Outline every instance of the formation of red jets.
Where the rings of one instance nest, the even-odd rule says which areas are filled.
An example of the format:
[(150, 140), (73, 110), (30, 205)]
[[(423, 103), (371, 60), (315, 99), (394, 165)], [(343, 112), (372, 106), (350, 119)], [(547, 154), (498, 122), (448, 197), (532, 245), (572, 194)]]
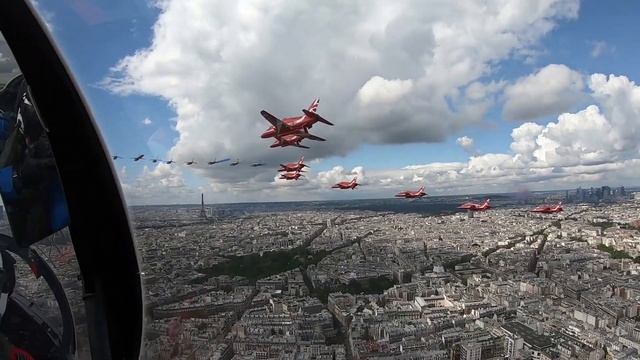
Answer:
[(280, 164), (281, 168), (277, 171), (282, 173), (280, 175), (280, 179), (289, 180), (297, 180), (305, 175), (301, 174), (305, 171), (302, 170), (306, 167), (310, 167), (304, 163), (304, 156), (302, 156), (298, 162), (284, 164)]
[[(488, 210), (492, 208), (490, 204), (490, 199), (486, 199), (484, 203), (480, 204), (472, 202), (468, 202), (461, 205), (457, 208), (471, 211), (484, 211)], [(545, 205), (540, 205), (530, 210), (530, 212), (550, 214), (553, 213), (557, 213), (563, 211), (562, 204), (560, 201), (557, 205), (551, 205), (543, 204)]]
[[(261, 138), (274, 138), (275, 140), (270, 146), (271, 148), (293, 146), (308, 149), (309, 147), (301, 144), (302, 141), (306, 139), (317, 141), (326, 141), (323, 138), (310, 134), (309, 131), (315, 123), (320, 122), (328, 125), (333, 126), (334, 124), (325, 119), (317, 113), (319, 103), (319, 99), (315, 99), (308, 108), (302, 110), (303, 115), (287, 117), (280, 119), (264, 110), (259, 113), (272, 125), (261, 134)], [(277, 171), (281, 172), (279, 179), (288, 180), (297, 180), (304, 176), (302, 174), (304, 167), (309, 167), (303, 162), (304, 158), (303, 157), (296, 163), (280, 164), (281, 168)], [(344, 181), (336, 184), (331, 188), (346, 189), (354, 189), (360, 185), (355, 177), (351, 182)]]
[[(291, 146), (308, 149), (309, 147), (301, 144), (303, 140), (325, 141), (327, 140), (309, 133), (309, 131), (317, 121), (333, 127), (334, 124), (325, 119), (317, 113), (320, 99), (315, 99), (308, 108), (302, 110), (302, 115), (286, 117), (281, 120), (263, 109), (260, 113), (271, 125), (261, 134), (261, 138), (271, 138), (275, 140), (270, 146), (271, 148)], [(304, 168), (310, 167), (304, 163), (304, 155), (296, 162), (280, 164), (279, 179), (286, 180), (298, 180), (304, 176)], [(462, 203), (458, 208), (469, 211), (485, 211), (491, 209), (490, 198), (481, 204), (472, 202)], [(394, 197), (409, 199), (420, 199), (427, 195), (423, 185), (417, 191), (406, 190), (398, 193)], [(549, 214), (563, 211), (561, 202), (553, 206), (549, 205), (540, 205), (529, 211), (533, 212)], [(342, 181), (334, 184), (332, 188), (345, 190), (349, 189), (353, 190), (360, 185), (357, 181), (357, 176), (350, 181)], [(208, 166), (231, 160), (227, 159), (209, 161)], [(164, 162), (172, 165), (173, 160), (165, 161), (157, 159), (151, 159), (152, 162)], [(142, 154), (132, 158), (136, 162), (145, 159)], [(198, 163), (194, 160), (184, 163), (189, 166)], [(234, 167), (239, 164), (239, 159), (229, 164)], [(265, 163), (252, 163), (252, 167), (261, 166)], [(115, 155), (113, 161), (123, 157)]]

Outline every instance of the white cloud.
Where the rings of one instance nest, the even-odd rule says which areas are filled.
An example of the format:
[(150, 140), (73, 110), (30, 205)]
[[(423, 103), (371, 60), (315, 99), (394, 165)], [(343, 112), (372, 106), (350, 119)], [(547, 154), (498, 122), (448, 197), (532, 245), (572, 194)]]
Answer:
[(146, 126), (151, 125), (153, 123), (151, 119), (149, 117), (145, 117), (142, 121), (142, 124)]
[(176, 166), (172, 166), (164, 163), (159, 163), (154, 169), (150, 170), (145, 166), (139, 181), (143, 182), (147, 182), (150, 184), (155, 184), (156, 182), (163, 186), (173, 188), (179, 188), (185, 186), (180, 169)]
[(575, 114), (566, 113), (561, 115), (556, 123), (549, 123), (536, 140), (537, 147), (533, 153), (539, 165), (546, 166), (571, 166), (592, 163), (599, 163), (616, 160), (614, 140), (616, 136), (610, 123), (600, 112), (598, 106), (592, 105)]
[(530, 161), (533, 159), (533, 153), (537, 146), (536, 140), (545, 127), (534, 123), (525, 123), (520, 126), (512, 130), (511, 136), (513, 140), (510, 146), (512, 151)]
[(420, 165), (410, 165), (403, 168), (403, 170), (418, 170), (423, 174), (425, 173), (455, 171), (461, 170), (465, 164), (457, 162), (445, 163), (440, 163), (436, 162), (428, 164)]
[(477, 153), (473, 139), (466, 136), (461, 137), (457, 138), (456, 143), (466, 152), (471, 155), (473, 155)]
[[(401, 169), (368, 171), (368, 181), (381, 189), (410, 187), (413, 180), (419, 179), (432, 189), (432, 193), (447, 194), (495, 191), (514, 191), (523, 187), (533, 189), (564, 188), (581, 185), (588, 186), (606, 183), (613, 185), (637, 185), (637, 175), (640, 170), (640, 111), (640, 87), (624, 76), (594, 74), (588, 79), (591, 96), (599, 105), (590, 105), (580, 111), (560, 115), (557, 120), (544, 125), (525, 123), (514, 129), (512, 134), (511, 153), (493, 153), (471, 156), (467, 162), (439, 163), (407, 166)], [(472, 144), (470, 139), (459, 138), (458, 144)]]
[(504, 81), (492, 81), (485, 84), (477, 81), (472, 83), (465, 89), (466, 97), (468, 100), (482, 101), (495, 95), (497, 92), (502, 90), (507, 83)]
[[(510, 152), (476, 155), (463, 162), (434, 163), (406, 166), (399, 169), (370, 169), (366, 171), (360, 166), (350, 169), (337, 165), (328, 170), (317, 172), (310, 169), (305, 180), (284, 182), (275, 181), (273, 169), (268, 170), (264, 180), (262, 173), (247, 173), (254, 168), (247, 167), (229, 171), (209, 170), (225, 173), (239, 171), (249, 175), (236, 182), (226, 178), (212, 179), (205, 190), (215, 202), (246, 200), (257, 201), (274, 200), (305, 200), (390, 196), (396, 190), (414, 188), (417, 183), (426, 185), (432, 194), (444, 194), (515, 191), (521, 188), (536, 189), (597, 185), (601, 183), (635, 185), (640, 166), (640, 95), (640, 87), (624, 76), (594, 74), (588, 78), (591, 97), (599, 105), (590, 105), (580, 111), (560, 115), (557, 120), (544, 125), (525, 123), (512, 130)], [(179, 168), (161, 164), (152, 170), (145, 168), (141, 176), (131, 184), (122, 185), (126, 193), (141, 201), (156, 199), (160, 204), (171, 199), (196, 198), (200, 191), (186, 186)], [(360, 182), (367, 185), (352, 192), (343, 192), (330, 189), (337, 182), (351, 179), (357, 175)], [(473, 139), (461, 137), (458, 142), (462, 145), (472, 146)]]
[(159, 163), (152, 170), (145, 165), (141, 174), (131, 182), (129, 183), (123, 166), (120, 179), (122, 188), (130, 205), (153, 204), (183, 203), (189, 199), (194, 199), (200, 190), (186, 186), (180, 167)]
[(590, 77), (589, 88), (591, 89), (593, 98), (601, 105), (604, 115), (614, 129), (614, 133), (610, 134), (610, 138), (616, 141), (613, 145), (617, 151), (625, 151), (637, 149), (640, 139), (640, 101), (640, 87), (626, 77), (610, 75), (608, 77), (602, 74), (594, 74)]
[(339, 182), (344, 181), (349, 181), (354, 177), (358, 177), (358, 183), (365, 183), (366, 179), (364, 175), (364, 168), (360, 166), (354, 168), (350, 171), (346, 171), (342, 166), (336, 166), (329, 170), (320, 172), (317, 175), (312, 181), (318, 184), (318, 186), (325, 187), (331, 186)]
[(602, 41), (595, 41), (591, 42), (591, 50), (590, 55), (594, 58), (600, 57), (602, 55), (606, 52), (613, 49), (610, 49), (606, 42)]
[[(156, 3), (160, 10), (151, 45), (120, 60), (104, 83), (110, 90), (124, 95), (134, 93), (158, 96), (166, 100), (176, 113), (178, 140), (166, 156), (180, 161), (213, 156), (231, 156), (243, 159), (263, 159), (278, 163), (295, 157), (293, 150), (268, 149), (269, 142), (258, 136), (268, 125), (257, 113), (263, 108), (278, 116), (295, 115), (316, 96), (322, 98), (319, 113), (335, 123), (335, 128), (317, 124), (311, 132), (329, 140), (325, 143), (308, 142), (313, 148), (305, 154), (309, 160), (347, 153), (363, 143), (383, 143), (438, 142), (468, 126), (480, 123), (491, 106), (498, 83), (483, 84), (480, 79), (495, 69), (499, 62), (525, 52), (555, 27), (559, 20), (576, 18), (578, 0), (554, 0), (517, 4), (502, 0), (491, 0), (480, 6), (472, 3), (434, 0), (429, 5), (422, 2), (355, 1), (346, 3), (281, 2), (196, 0), (192, 1), (167, 0)], [(219, 182), (234, 184), (244, 180), (272, 182), (273, 173), (256, 174), (247, 169), (230, 172), (207, 171), (201, 166), (200, 174)]]
[(550, 64), (541, 69), (536, 73), (521, 78), (505, 89), (505, 103), (503, 109), (503, 116), (509, 120), (528, 120), (550, 115), (556, 115), (572, 109), (584, 96), (582, 92), (584, 85), (581, 74), (564, 65)]
[(412, 80), (387, 80), (379, 76), (374, 76), (365, 83), (358, 91), (358, 98), (363, 105), (372, 104), (383, 104), (395, 102), (411, 91), (413, 84)]
[[(616, 184), (634, 184), (640, 167), (640, 89), (625, 76), (594, 74), (587, 78), (563, 65), (549, 65), (505, 87), (505, 82), (488, 82), (484, 80), (503, 59), (529, 57), (536, 49), (537, 40), (549, 32), (560, 19), (576, 17), (577, 1), (558, 1), (519, 3), (492, 1), (481, 7), (471, 3), (442, 1), (429, 12), (416, 12), (414, 7), (425, 8), (423, 2), (354, 2), (335, 4), (224, 2), (167, 0), (159, 3), (161, 15), (155, 25), (152, 45), (122, 60), (106, 83), (114, 91), (124, 94), (139, 93), (163, 97), (176, 110), (179, 139), (166, 157), (181, 161), (197, 158), (201, 163), (195, 174), (205, 176), (205, 191), (215, 195), (212, 201), (314, 199), (348, 196), (382, 195), (423, 182), (436, 194), (510, 190), (525, 186), (564, 187), (606, 181)], [(505, 91), (504, 118), (525, 120), (558, 114), (557, 119), (547, 124), (524, 123), (512, 130), (510, 151), (472, 156), (468, 161), (409, 165), (399, 169), (372, 169), (335, 167), (323, 172), (308, 171), (308, 179), (277, 187), (272, 168), (228, 167), (207, 167), (201, 161), (213, 156), (240, 157), (243, 163), (261, 159), (272, 165), (298, 159), (300, 149), (267, 149), (268, 141), (259, 139), (259, 133), (268, 125), (256, 114), (263, 108), (279, 116), (296, 114), (316, 96), (322, 97), (319, 112), (337, 125), (333, 128), (318, 124), (311, 131), (329, 140), (325, 143), (312, 143), (305, 156), (311, 164), (325, 165), (319, 159), (344, 154), (364, 143), (436, 142), (481, 122), (503, 87)], [(164, 202), (198, 195), (199, 191), (186, 185), (180, 169), (157, 167), (122, 187), (141, 201), (156, 196)], [(350, 193), (328, 189), (335, 182), (349, 179), (355, 174), (369, 185)], [(592, 105), (574, 111), (579, 102), (593, 101)], [(290, 30), (314, 28), (311, 33)]]
[(118, 175), (121, 182), (126, 182), (127, 180), (127, 171), (126, 166), (123, 165), (118, 172)]

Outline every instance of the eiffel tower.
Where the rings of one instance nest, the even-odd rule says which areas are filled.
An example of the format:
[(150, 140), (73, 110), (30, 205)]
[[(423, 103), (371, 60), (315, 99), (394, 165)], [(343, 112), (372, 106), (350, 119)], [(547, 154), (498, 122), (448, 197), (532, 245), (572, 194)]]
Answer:
[(207, 219), (207, 216), (204, 205), (204, 195), (202, 192), (201, 197), (201, 204), (200, 217), (206, 219)]

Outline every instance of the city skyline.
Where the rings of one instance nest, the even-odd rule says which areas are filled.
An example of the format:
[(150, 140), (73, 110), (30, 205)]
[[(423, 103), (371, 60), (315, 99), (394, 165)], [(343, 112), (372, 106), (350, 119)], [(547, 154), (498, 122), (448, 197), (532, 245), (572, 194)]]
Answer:
[[(170, 204), (164, 203), (134, 204), (128, 204), (133, 207), (142, 206), (185, 205), (183, 206), (200, 205), (201, 201), (206, 205), (229, 205), (233, 204), (270, 203), (310, 202), (333, 201), (349, 201), (384, 200), (395, 199), (398, 203), (407, 202), (407, 200), (399, 199), (392, 194), (388, 194), (386, 197), (345, 199), (344, 198), (328, 199), (309, 199), (287, 200), (262, 201), (260, 200), (255, 201), (233, 202), (212, 202), (204, 199), (207, 195), (204, 193), (199, 193), (200, 201), (195, 203), (174, 203)], [(531, 194), (576, 192), (579, 189), (586, 190), (599, 190), (605, 187), (615, 191), (622, 189), (629, 193), (640, 192), (640, 186), (629, 186), (625, 185), (617, 186), (602, 185), (598, 186), (583, 187), (579, 186), (572, 189), (550, 189), (546, 190), (526, 191)], [(479, 193), (457, 194), (435, 195), (429, 195), (428, 198), (464, 197), (475, 197), (484, 199), (486, 196), (497, 195), (497, 196), (512, 195), (517, 196), (523, 192), (494, 192), (492, 193)], [(534, 203), (541, 200), (532, 196)], [(627, 197), (631, 194), (626, 194)], [(416, 201), (423, 201), (421, 200), (413, 200)]]

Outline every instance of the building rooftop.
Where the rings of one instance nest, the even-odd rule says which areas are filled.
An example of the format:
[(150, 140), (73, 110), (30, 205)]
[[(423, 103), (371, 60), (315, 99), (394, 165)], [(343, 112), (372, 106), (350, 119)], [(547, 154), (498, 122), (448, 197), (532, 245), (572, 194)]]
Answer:
[(543, 335), (539, 335), (535, 330), (519, 322), (509, 322), (502, 325), (502, 328), (510, 333), (515, 334), (523, 338), (524, 342), (530, 345), (531, 347), (539, 349), (544, 349), (553, 346), (551, 339), (547, 336)]

